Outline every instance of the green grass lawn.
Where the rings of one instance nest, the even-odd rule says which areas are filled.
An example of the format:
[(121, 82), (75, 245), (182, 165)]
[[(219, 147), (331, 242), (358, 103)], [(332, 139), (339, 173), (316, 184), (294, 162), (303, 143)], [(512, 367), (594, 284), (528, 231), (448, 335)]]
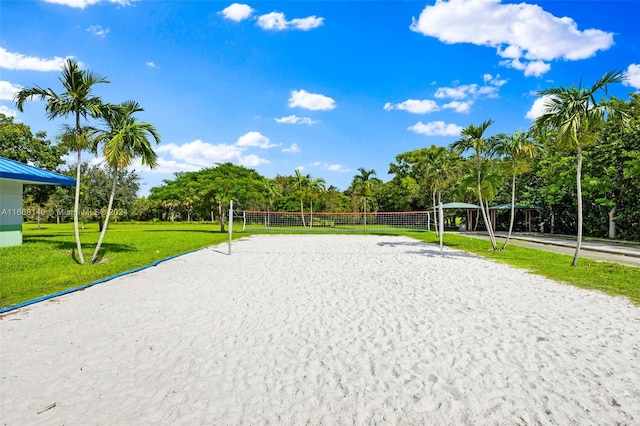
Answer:
[[(156, 261), (179, 254), (228, 241), (228, 234), (219, 232), (219, 225), (208, 223), (112, 223), (104, 241), (101, 263), (81, 266), (77, 261), (72, 224), (43, 224), (39, 230), (35, 224), (25, 224), (23, 228), (24, 242), (22, 246), (16, 247), (0, 248), (0, 307), (4, 307), (93, 282), (116, 274), (151, 264)], [(577, 268), (570, 267), (572, 256), (564, 255), (510, 245), (505, 251), (492, 252), (489, 242), (452, 234), (445, 234), (445, 244), (453, 248), (471, 252), (499, 262), (503, 262), (558, 281), (584, 288), (599, 290), (611, 295), (627, 297), (636, 304), (640, 304), (640, 269), (611, 263), (602, 263), (582, 258)], [(88, 264), (99, 235), (97, 225), (93, 223), (80, 232), (85, 260)], [(433, 232), (401, 232), (406, 236), (430, 243), (439, 243), (438, 239)], [(234, 232), (234, 238), (251, 235), (249, 232)]]
[(219, 224), (206, 223), (111, 223), (102, 246), (100, 263), (88, 264), (92, 255), (99, 236), (97, 223), (88, 223), (80, 233), (86, 265), (82, 266), (78, 262), (72, 222), (63, 224), (42, 224), (38, 231), (36, 224), (23, 224), (23, 246), (0, 248), (0, 307), (4, 307), (74, 287), (88, 284), (97, 280), (146, 265), (165, 258), (193, 250), (228, 241), (228, 233), (219, 233)]

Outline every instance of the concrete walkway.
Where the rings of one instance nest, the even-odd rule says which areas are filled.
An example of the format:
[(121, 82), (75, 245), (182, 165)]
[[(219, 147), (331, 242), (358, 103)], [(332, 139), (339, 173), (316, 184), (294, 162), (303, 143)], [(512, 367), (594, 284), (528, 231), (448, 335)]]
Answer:
[[(622, 243), (611, 241), (583, 239), (580, 254), (581, 257), (587, 258), (599, 261), (618, 263), (635, 267), (640, 267), (640, 244), (626, 243)], [(564, 236), (557, 236), (549, 234), (514, 233), (510, 239), (509, 244), (564, 254), (571, 255), (575, 254), (576, 239)], [(472, 232), (461, 232), (459, 235), (488, 240), (487, 234)], [(503, 243), (506, 239), (507, 233), (498, 232), (496, 236), (499, 243)]]

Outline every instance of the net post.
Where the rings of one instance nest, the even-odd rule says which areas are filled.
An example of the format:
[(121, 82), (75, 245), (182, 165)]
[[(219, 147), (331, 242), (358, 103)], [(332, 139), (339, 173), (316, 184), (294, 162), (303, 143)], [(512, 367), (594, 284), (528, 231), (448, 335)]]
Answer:
[(442, 257), (443, 255), (443, 240), (444, 226), (443, 207), (442, 202), (440, 202), (439, 207), (439, 223), (440, 243), (440, 253)]
[(231, 252), (231, 247), (233, 228), (233, 200), (230, 200), (229, 215), (228, 214), (229, 218), (228, 217), (229, 222), (228, 229), (229, 240), (228, 247), (228, 253), (230, 256)]

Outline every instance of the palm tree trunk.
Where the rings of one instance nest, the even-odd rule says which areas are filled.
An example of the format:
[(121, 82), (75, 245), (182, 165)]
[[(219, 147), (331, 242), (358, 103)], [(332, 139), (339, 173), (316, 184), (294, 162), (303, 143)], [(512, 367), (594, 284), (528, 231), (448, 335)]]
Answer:
[(608, 236), (611, 240), (617, 238), (617, 232), (616, 228), (615, 217), (623, 195), (623, 189), (627, 187), (629, 180), (626, 180), (621, 187), (618, 195), (615, 200), (612, 209), (608, 213), (609, 226), (608, 227)]
[(80, 188), (81, 166), (81, 149), (78, 149), (77, 154), (77, 163), (76, 182), (74, 204), (74, 231), (78, 253), (78, 259), (80, 264), (84, 266), (84, 259), (81, 244), (79, 232), (79, 210)]
[(225, 221), (223, 204), (220, 200), (218, 203), (218, 207), (220, 226), (220, 232), (225, 232)]
[(438, 224), (437, 215), (436, 204), (436, 200), (435, 195), (436, 195), (435, 191), (432, 191), (433, 211), (434, 212), (433, 219), (435, 232), (436, 236), (439, 236)]
[(508, 243), (510, 238), (511, 238), (514, 221), (515, 211), (515, 200), (516, 180), (516, 176), (514, 172), (512, 179), (512, 186), (511, 209), (511, 213), (509, 229), (507, 238), (504, 243), (502, 247), (502, 250), (504, 250)]
[[(440, 206), (442, 204), (441, 199), (441, 191), (438, 191), (438, 206)], [(444, 229), (444, 221), (445, 217), (444, 219), (444, 213), (443, 216), (443, 231)], [(439, 210), (440, 212), (440, 209)]]
[(613, 239), (615, 239), (617, 235), (616, 234), (616, 224), (614, 218), (617, 211), (617, 203), (612, 207), (608, 213), (608, 220), (609, 224), (608, 229), (608, 238)]
[(116, 188), (117, 182), (117, 170), (115, 167), (113, 171), (114, 174), (112, 188), (108, 205), (107, 211), (105, 217), (104, 222), (100, 236), (92, 257), (91, 260), (91, 264), (95, 263), (107, 229), (115, 195)]
[(574, 257), (572, 264), (573, 267), (577, 266), (578, 262), (582, 239), (583, 227), (582, 228), (583, 222), (582, 200), (581, 185), (581, 179), (582, 157), (582, 148), (579, 144), (577, 151), (577, 158), (578, 162), (577, 167), (577, 183), (578, 215), (576, 249)]
[(303, 207), (303, 202), (302, 197), (300, 201), (301, 209), (301, 214), (303, 226), (303, 227), (306, 231), (306, 226), (305, 221)]
[(366, 232), (367, 220), (367, 197), (363, 197), (364, 203), (363, 209), (364, 213), (364, 232)]
[(495, 235), (494, 235), (492, 226), (488, 218), (488, 208), (486, 212), (484, 206), (481, 191), (481, 179), (480, 170), (478, 167), (478, 186), (477, 186), (479, 202), (484, 222), (487, 229), (492, 246), (493, 250), (497, 250), (497, 244), (495, 239)]

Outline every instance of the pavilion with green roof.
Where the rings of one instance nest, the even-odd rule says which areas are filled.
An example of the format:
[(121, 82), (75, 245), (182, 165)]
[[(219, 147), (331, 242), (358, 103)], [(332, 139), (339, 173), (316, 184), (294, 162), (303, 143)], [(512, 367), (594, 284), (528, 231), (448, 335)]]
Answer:
[(25, 184), (75, 186), (76, 179), (54, 172), (45, 170), (9, 159), (0, 156), (0, 247), (16, 246), (22, 244), (22, 226), (24, 213), (23, 204), (23, 189)]

